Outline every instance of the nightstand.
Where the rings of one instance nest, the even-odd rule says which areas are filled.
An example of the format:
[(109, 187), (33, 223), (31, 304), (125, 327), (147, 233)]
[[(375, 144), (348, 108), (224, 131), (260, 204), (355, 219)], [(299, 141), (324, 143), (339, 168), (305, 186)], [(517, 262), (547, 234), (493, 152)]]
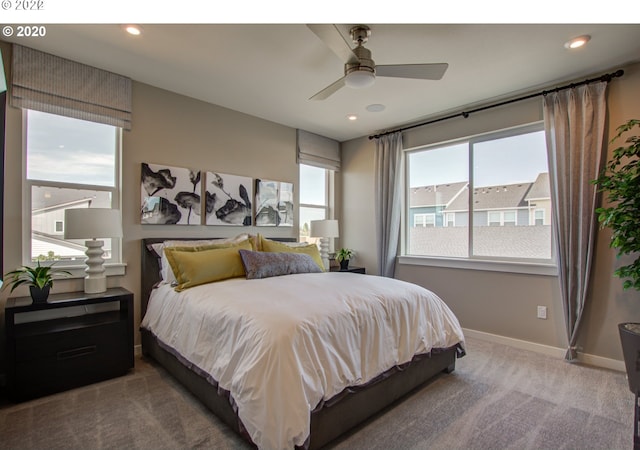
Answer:
[(341, 270), (340, 267), (332, 267), (330, 268), (330, 272), (350, 272), (354, 273), (365, 274), (366, 272), (365, 268), (363, 267), (350, 266), (345, 270)]
[(8, 298), (5, 311), (7, 355), (7, 395), (13, 400), (23, 400), (65, 390), (122, 375), (134, 366), (133, 327), (133, 294), (122, 288), (113, 288), (99, 294), (86, 294), (82, 292), (51, 294), (47, 303), (33, 303), (30, 297)]

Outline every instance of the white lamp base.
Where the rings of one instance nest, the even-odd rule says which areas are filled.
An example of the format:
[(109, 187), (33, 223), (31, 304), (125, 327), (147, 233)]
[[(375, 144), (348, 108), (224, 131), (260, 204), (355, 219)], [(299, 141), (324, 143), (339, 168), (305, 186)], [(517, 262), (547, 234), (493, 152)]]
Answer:
[(87, 248), (85, 253), (88, 257), (86, 261), (87, 267), (84, 271), (87, 275), (84, 280), (84, 289), (85, 293), (101, 293), (106, 291), (107, 287), (105, 274), (103, 254), (104, 253), (102, 247), (104, 243), (102, 240), (94, 240), (96, 239), (84, 241)]
[(323, 262), (325, 272), (330, 270), (330, 262), (328, 256), (328, 238), (323, 237), (319, 239), (319, 245), (320, 255)]

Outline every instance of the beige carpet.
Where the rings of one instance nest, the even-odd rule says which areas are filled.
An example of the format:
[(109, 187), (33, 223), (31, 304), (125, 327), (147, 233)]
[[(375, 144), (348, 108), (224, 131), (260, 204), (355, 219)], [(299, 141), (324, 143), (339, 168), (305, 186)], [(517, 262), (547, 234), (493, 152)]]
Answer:
[[(456, 371), (450, 375), (442, 375), (331, 446), (339, 449), (631, 449), (633, 429), (633, 398), (622, 373), (572, 364), (534, 353), (469, 338), (467, 356), (459, 360)], [(250, 447), (213, 416), (161, 369), (143, 359), (137, 359), (135, 370), (127, 376), (20, 404), (0, 403), (0, 449), (246, 449)]]

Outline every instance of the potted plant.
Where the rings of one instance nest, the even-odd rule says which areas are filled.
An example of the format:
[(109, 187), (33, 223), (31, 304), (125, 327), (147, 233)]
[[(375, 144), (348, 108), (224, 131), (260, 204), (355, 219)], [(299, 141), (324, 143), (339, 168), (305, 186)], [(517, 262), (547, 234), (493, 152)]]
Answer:
[(354, 255), (354, 254), (353, 250), (346, 248), (342, 248), (337, 252), (336, 256), (336, 260), (339, 262), (341, 271), (342, 270), (347, 270), (348, 268), (350, 257), (351, 259)]
[(31, 297), (34, 303), (42, 303), (46, 302), (50, 291), (53, 285), (54, 275), (71, 275), (69, 271), (64, 270), (54, 269), (53, 265), (41, 266), (38, 259), (36, 267), (23, 266), (15, 270), (5, 274), (5, 286), (11, 286), (11, 293), (19, 286), (25, 284), (29, 286)]
[[(616, 148), (599, 177), (593, 181), (599, 187), (599, 191), (606, 193), (609, 206), (597, 208), (598, 220), (602, 226), (610, 228), (613, 232), (609, 246), (616, 249), (618, 257), (628, 255), (635, 257), (634, 261), (616, 269), (613, 274), (623, 280), (623, 289), (634, 289), (640, 291), (640, 136), (635, 135), (626, 138), (623, 145)], [(630, 390), (637, 395), (640, 391), (640, 323), (622, 323), (618, 325)], [(617, 135), (610, 141), (612, 143), (635, 127), (640, 127), (640, 120), (632, 119), (617, 128)]]

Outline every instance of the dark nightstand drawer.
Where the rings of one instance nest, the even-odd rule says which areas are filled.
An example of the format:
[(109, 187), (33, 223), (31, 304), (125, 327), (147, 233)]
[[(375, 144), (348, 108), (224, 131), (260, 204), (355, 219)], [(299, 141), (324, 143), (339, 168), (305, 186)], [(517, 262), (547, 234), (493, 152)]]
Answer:
[[(32, 335), (16, 338), (15, 345), (15, 362), (21, 362), (51, 358), (61, 361), (78, 357), (83, 353), (92, 353), (103, 352), (110, 347), (116, 349), (126, 344), (126, 323), (115, 322), (78, 329), (40, 335)], [(82, 352), (78, 349), (87, 349), (94, 348), (92, 352), (86, 350)]]
[(15, 378), (21, 381), (13, 386), (12, 396), (19, 399), (36, 397), (103, 380), (126, 373), (130, 367), (128, 359), (121, 349), (127, 346), (126, 325), (117, 323), (94, 327), (90, 330), (67, 331), (55, 334), (45, 345), (41, 339), (32, 337), (16, 340), (16, 349)]

